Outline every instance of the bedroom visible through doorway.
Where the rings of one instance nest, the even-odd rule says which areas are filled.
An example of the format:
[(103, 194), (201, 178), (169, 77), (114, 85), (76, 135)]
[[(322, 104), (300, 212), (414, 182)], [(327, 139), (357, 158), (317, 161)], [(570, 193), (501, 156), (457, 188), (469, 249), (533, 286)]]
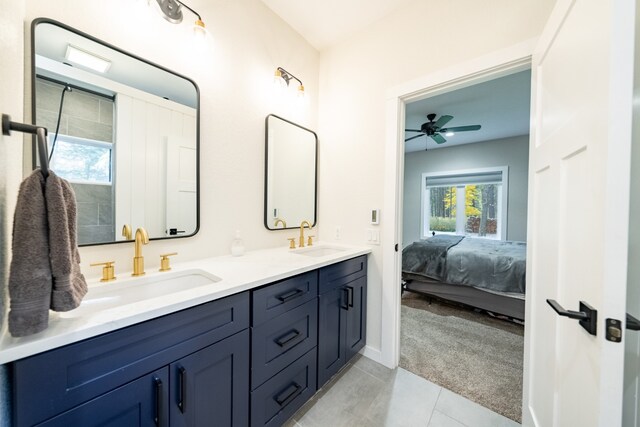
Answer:
[(400, 366), (518, 422), (521, 418), (526, 253), (529, 132), (531, 71), (521, 69), (510, 74), (406, 104), (405, 141), (402, 216), (402, 291), (400, 321)]

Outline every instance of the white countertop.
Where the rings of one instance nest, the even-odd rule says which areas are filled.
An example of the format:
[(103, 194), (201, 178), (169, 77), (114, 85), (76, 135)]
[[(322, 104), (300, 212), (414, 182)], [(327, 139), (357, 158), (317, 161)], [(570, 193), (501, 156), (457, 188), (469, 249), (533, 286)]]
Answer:
[[(177, 274), (182, 271), (199, 270), (218, 277), (220, 281), (186, 290), (152, 297), (139, 302), (121, 305), (103, 310), (91, 310), (82, 305), (76, 311), (82, 315), (74, 315), (74, 310), (67, 313), (50, 312), (49, 326), (45, 331), (26, 337), (14, 338), (6, 330), (0, 338), (0, 364), (6, 363), (125, 327), (257, 287), (371, 252), (371, 248), (367, 247), (317, 243), (311, 248), (332, 247), (341, 250), (327, 255), (315, 257), (296, 254), (296, 250), (280, 248), (252, 251), (238, 257), (224, 256), (174, 264), (170, 273)], [(116, 281), (102, 284), (97, 279), (89, 282), (89, 292), (85, 298), (96, 292), (115, 283), (120, 287), (130, 283), (134, 287), (141, 279), (131, 277), (129, 273), (118, 273)], [(147, 270), (144, 280), (150, 280), (170, 274)]]

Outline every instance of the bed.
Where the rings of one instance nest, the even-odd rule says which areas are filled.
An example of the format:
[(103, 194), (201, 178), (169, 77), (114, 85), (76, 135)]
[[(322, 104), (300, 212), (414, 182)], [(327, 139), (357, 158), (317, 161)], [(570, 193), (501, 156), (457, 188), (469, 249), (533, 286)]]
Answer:
[(415, 242), (403, 249), (402, 258), (402, 267), (403, 289), (409, 291), (460, 303), (518, 320), (524, 320), (524, 305), (526, 262), (526, 243), (449, 235), (436, 235), (425, 240)]

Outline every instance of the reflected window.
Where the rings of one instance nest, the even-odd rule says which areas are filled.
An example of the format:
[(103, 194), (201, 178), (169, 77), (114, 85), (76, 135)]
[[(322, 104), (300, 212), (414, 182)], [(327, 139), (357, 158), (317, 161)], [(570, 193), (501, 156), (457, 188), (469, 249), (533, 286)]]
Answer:
[(53, 143), (54, 135), (49, 136), (49, 146), (53, 153), (51, 157), (50, 166), (58, 176), (75, 183), (112, 184), (113, 166), (113, 144), (109, 142), (99, 141), (59, 134), (54, 147)]

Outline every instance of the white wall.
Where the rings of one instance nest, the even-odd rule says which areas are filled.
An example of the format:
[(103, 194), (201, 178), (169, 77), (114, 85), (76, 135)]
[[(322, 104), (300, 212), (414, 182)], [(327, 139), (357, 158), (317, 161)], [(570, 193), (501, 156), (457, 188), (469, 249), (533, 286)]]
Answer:
[(529, 135), (478, 143), (454, 146), (426, 151), (411, 152), (405, 155), (404, 188), (403, 219), (403, 248), (415, 241), (420, 239), (421, 209), (422, 188), (421, 183), (422, 174), (429, 172), (441, 172), (500, 166), (509, 166), (508, 172), (509, 180), (508, 184), (507, 229), (506, 240), (526, 241), (526, 237), (528, 166), (528, 151)]
[[(429, 2), (417, 0), (355, 35), (350, 39), (322, 52), (320, 64), (319, 145), (319, 220), (322, 225), (322, 240), (333, 240), (336, 226), (341, 226), (343, 241), (364, 244), (370, 209), (383, 207), (383, 188), (385, 121), (385, 103), (388, 90), (400, 84), (538, 36), (556, 0), (492, 0), (479, 2), (475, 0)], [(374, 248), (369, 265), (368, 323), (367, 338), (369, 355), (375, 357), (381, 345), (381, 311), (392, 310), (382, 298), (382, 253), (391, 254), (395, 243), (383, 241)], [(381, 231), (394, 225), (385, 222), (387, 212), (381, 211)]]
[[(23, 78), (23, 71), (22, 55), (24, 38), (22, 22), (25, 11), (24, 3), (10, 0), (0, 0), (0, 35), (0, 49), (5, 57), (0, 68), (0, 113), (10, 114), (13, 121), (21, 121), (23, 114), (23, 98), (22, 94)], [(0, 135), (0, 333), (6, 331), (6, 286), (8, 275), (10, 243), (11, 227), (17, 192), (21, 177), (22, 146), (23, 136), (19, 133), (14, 133), (9, 137)], [(0, 366), (0, 426), (8, 426), (10, 417), (9, 406), (9, 398), (10, 394), (8, 386), (7, 370), (5, 366)]]
[[(295, 231), (268, 232), (263, 225), (264, 171), (264, 119), (268, 113), (274, 113), (316, 130), (319, 53), (259, 0), (215, 1), (194, 0), (188, 5), (199, 12), (206, 24), (211, 36), (205, 44), (194, 43), (189, 24), (196, 20), (186, 10), (183, 25), (171, 25), (143, 1), (117, 0), (106, 2), (89, 2), (81, 0), (63, 0), (52, 2), (28, 0), (26, 13), (27, 27), (32, 19), (43, 16), (55, 19), (192, 79), (199, 85), (201, 100), (201, 193), (200, 232), (194, 238), (152, 242), (144, 248), (147, 269), (158, 268), (160, 252), (177, 251), (176, 262), (209, 256), (228, 254), (236, 230), (241, 230), (247, 250), (288, 244), (285, 237), (295, 237)], [(97, 278), (100, 269), (90, 269), (88, 263), (115, 259), (117, 272), (132, 271), (133, 244), (81, 248), (83, 274)], [(307, 99), (303, 107), (278, 101), (273, 95), (273, 74), (278, 65), (292, 72), (304, 82)]]

